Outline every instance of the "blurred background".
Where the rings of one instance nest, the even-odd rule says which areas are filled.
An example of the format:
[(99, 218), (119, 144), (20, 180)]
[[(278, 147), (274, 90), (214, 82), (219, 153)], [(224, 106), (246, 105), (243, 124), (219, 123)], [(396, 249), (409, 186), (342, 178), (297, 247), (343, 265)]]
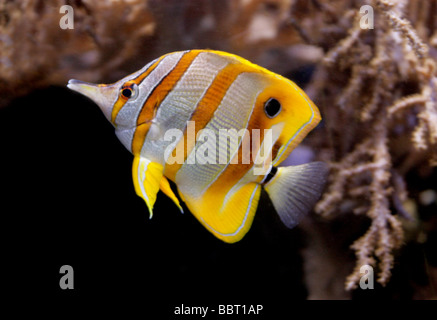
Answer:
[[(59, 288), (59, 268), (70, 264), (75, 270), (75, 289), (69, 294), (90, 296), (104, 294), (136, 293), (151, 305), (164, 304), (168, 310), (180, 303), (276, 303), (286, 307), (293, 299), (436, 299), (437, 295), (437, 87), (436, 72), (437, 42), (437, 1), (400, 1), (393, 4), (388, 1), (316, 0), (170, 0), (68, 1), (42, 0), (0, 1), (0, 94), (1, 210), (7, 243), (7, 266), (19, 273), (31, 267), (38, 276), (31, 288), (56, 296), (68, 294)], [(330, 179), (324, 195), (315, 209), (297, 228), (289, 230), (281, 224), (267, 196), (263, 195), (252, 229), (240, 243), (228, 245), (215, 238), (188, 213), (181, 215), (171, 200), (159, 194), (152, 221), (143, 202), (135, 193), (131, 179), (132, 156), (118, 141), (111, 126), (92, 102), (64, 87), (70, 78), (97, 83), (111, 83), (139, 69), (152, 60), (168, 52), (195, 48), (221, 50), (231, 52), (289, 78), (302, 87), (321, 110), (323, 121), (292, 154), (286, 164), (297, 164), (315, 160), (327, 161), (331, 167)], [(375, 270), (374, 290), (359, 289), (360, 266), (370, 264)], [(72, 21), (61, 20), (69, 12), (59, 10), (64, 4), (73, 9)], [(373, 11), (360, 11), (363, 5), (369, 5)]]

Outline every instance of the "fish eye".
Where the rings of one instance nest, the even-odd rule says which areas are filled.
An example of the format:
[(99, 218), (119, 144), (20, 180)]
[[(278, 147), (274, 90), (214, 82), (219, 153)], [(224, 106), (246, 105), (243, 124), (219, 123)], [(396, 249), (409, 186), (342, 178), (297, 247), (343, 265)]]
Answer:
[(264, 108), (264, 110), (266, 114), (269, 118), (273, 118), (279, 114), (281, 110), (281, 105), (279, 101), (273, 98), (271, 98), (265, 103)]
[(132, 89), (130, 88), (126, 88), (122, 90), (122, 95), (127, 98), (130, 98), (132, 94)]
[(133, 84), (125, 85), (121, 90), (121, 94), (123, 98), (128, 99), (135, 98), (137, 95), (138, 91), (138, 87), (134, 82)]

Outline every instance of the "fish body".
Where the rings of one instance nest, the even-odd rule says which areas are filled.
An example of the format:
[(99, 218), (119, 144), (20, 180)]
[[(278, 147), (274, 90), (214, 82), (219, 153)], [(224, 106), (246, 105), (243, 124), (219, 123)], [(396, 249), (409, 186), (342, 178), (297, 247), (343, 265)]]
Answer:
[(310, 210), (321, 194), (327, 171), (326, 166), (320, 162), (291, 167), (277, 167), (315, 126), (321, 119), (318, 109), (297, 85), (283, 77), (233, 54), (209, 50), (191, 50), (170, 53), (154, 60), (138, 71), (112, 84), (93, 84), (70, 79), (68, 87), (92, 99), (101, 109), (106, 117), (114, 126), (117, 137), (134, 156), (132, 174), (136, 193), (145, 200), (151, 216), (158, 191), (164, 192), (182, 210), (179, 200), (171, 188), (168, 179), (176, 184), (180, 197), (192, 213), (210, 232), (223, 241), (232, 243), (240, 240), (250, 228), (258, 205), (261, 188), (266, 190), (282, 221), (289, 227), (295, 226), (303, 215)]

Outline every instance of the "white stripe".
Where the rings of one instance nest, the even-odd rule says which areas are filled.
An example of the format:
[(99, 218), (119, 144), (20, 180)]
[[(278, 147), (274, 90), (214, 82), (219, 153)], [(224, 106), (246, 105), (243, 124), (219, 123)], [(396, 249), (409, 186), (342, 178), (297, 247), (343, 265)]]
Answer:
[[(152, 137), (150, 129), (147, 135), (141, 151), (141, 155), (154, 161), (164, 165), (165, 161), (164, 156), (164, 151), (172, 141), (166, 141), (162, 138), (167, 131), (171, 129), (178, 129), (183, 131), (202, 98), (220, 71), (228, 65), (228, 60), (224, 57), (206, 52), (201, 52), (193, 61), (171, 91), (162, 102), (157, 113), (152, 126), (156, 126), (155, 132), (160, 132), (160, 139), (156, 139), (156, 133)], [(177, 142), (173, 142), (177, 146)]]
[[(132, 141), (137, 124), (137, 120), (140, 113), (145, 102), (153, 91), (153, 90), (162, 80), (166, 76), (170, 73), (177, 64), (185, 52), (176, 52), (163, 58), (155, 68), (138, 86), (139, 94), (138, 98), (132, 101), (128, 101), (121, 109), (118, 113), (115, 122), (117, 126), (116, 134), (119, 139), (126, 148), (131, 152)], [(123, 83), (138, 76), (140, 73), (135, 73), (134, 75), (124, 79)], [(147, 66), (142, 69), (147, 70)], [(148, 64), (148, 65), (153, 63), (154, 61)]]
[[(254, 172), (256, 166), (252, 165), (251, 167), (245, 175), (232, 187), (226, 195), (223, 202), (221, 211), (223, 208), (234, 194), (240, 190), (240, 188), (249, 183), (254, 181), (254, 176), (256, 176)], [(279, 123), (272, 126), (271, 130), (273, 130), (272, 145), (277, 141), (281, 132), (283, 127), (283, 123)], [(256, 160), (260, 157), (261, 150), (263, 150), (265, 141), (263, 141), (257, 153)], [(264, 180), (267, 175), (266, 173)], [(271, 150), (268, 151), (271, 153)], [(257, 160), (254, 161), (257, 163)], [(262, 184), (262, 181), (259, 183)], [(269, 167), (271, 168), (271, 164)]]
[[(148, 204), (150, 201), (144, 187), (144, 181), (146, 177), (148, 166), (150, 163), (150, 161), (148, 159), (140, 158), (138, 166), (137, 174), (138, 176), (138, 182), (140, 186), (141, 191), (147, 201)], [(143, 181), (141, 174), (141, 166), (142, 162), (146, 162), (145, 169), (143, 173), (145, 177)]]
[[(220, 129), (235, 129), (238, 131), (243, 128), (247, 128), (251, 116), (259, 93), (266, 87), (263, 74), (249, 73), (242, 73), (237, 77), (228, 90), (209, 123), (204, 127), (216, 133), (216, 141), (219, 141), (218, 135)], [(176, 175), (176, 182), (182, 193), (196, 199), (200, 198), (203, 194), (218, 178), (226, 169), (229, 164), (220, 164), (218, 152), (216, 153), (216, 164), (190, 164), (184, 163)], [(237, 153), (242, 141), (237, 145), (233, 146), (234, 150), (229, 150), (231, 160)], [(196, 149), (204, 142), (198, 142), (188, 157), (195, 157)]]

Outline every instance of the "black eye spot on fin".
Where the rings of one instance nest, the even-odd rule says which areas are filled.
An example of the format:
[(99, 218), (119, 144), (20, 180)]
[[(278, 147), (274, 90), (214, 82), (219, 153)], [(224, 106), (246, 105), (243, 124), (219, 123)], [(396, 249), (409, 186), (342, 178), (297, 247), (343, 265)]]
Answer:
[(273, 98), (271, 98), (265, 103), (264, 108), (265, 113), (269, 118), (273, 118), (275, 117), (280, 113), (281, 109), (281, 105), (279, 101)]

